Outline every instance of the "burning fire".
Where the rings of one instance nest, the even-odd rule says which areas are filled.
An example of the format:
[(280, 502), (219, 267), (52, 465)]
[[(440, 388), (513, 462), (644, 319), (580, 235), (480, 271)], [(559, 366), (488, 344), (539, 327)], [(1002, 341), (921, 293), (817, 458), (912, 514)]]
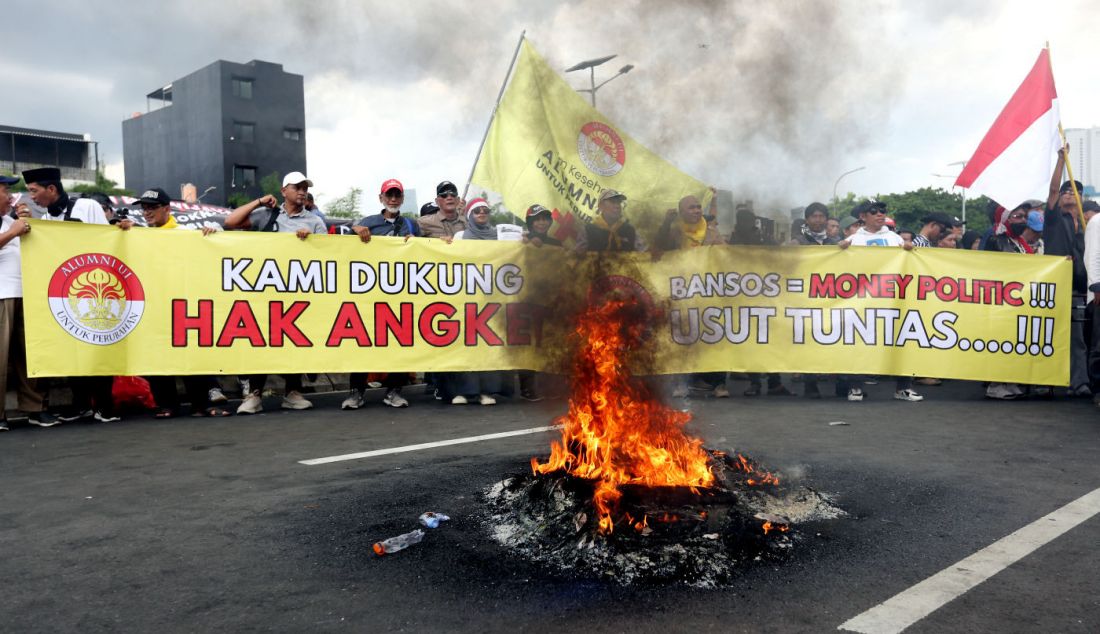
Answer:
[[(615, 521), (612, 516), (622, 495), (620, 485), (711, 487), (715, 481), (702, 440), (688, 436), (683, 428), (692, 415), (666, 407), (642, 382), (631, 378), (625, 367), (627, 353), (644, 338), (647, 326), (645, 309), (634, 302), (615, 299), (589, 307), (580, 319), (576, 331), (581, 343), (574, 365), (574, 374), (568, 414), (557, 422), (564, 425), (560, 442), (553, 442), (550, 458), (544, 464), (532, 457), (531, 464), (536, 475), (562, 471), (577, 477), (595, 481), (594, 503), (599, 516), (599, 531), (605, 534), (613, 532)], [(644, 517), (640, 522), (631, 518), (626, 520), (639, 531), (648, 525)], [(672, 518), (656, 518), (667, 522)]]

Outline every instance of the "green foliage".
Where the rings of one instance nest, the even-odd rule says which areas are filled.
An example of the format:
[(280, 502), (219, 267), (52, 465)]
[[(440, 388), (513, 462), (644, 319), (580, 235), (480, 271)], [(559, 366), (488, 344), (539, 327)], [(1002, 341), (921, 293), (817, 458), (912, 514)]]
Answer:
[(351, 187), (346, 194), (333, 200), (324, 207), (324, 212), (328, 216), (343, 218), (357, 219), (361, 217), (360, 210), (360, 205), (362, 189), (357, 187)]
[(94, 184), (81, 184), (70, 187), (69, 191), (73, 193), (101, 193), (112, 196), (132, 196), (133, 192), (127, 189), (118, 187), (117, 182), (107, 178), (102, 171), (97, 171)]
[[(962, 195), (939, 188), (926, 187), (913, 191), (895, 194), (881, 194), (874, 197), (887, 205), (888, 215), (894, 219), (898, 228), (919, 231), (921, 227), (920, 219), (930, 212), (940, 212), (953, 217), (962, 219)], [(985, 211), (989, 199), (983, 196), (975, 199), (967, 198), (966, 209), (967, 230), (984, 231), (990, 224)], [(848, 215), (853, 207), (867, 198), (863, 197), (858, 198), (852, 193), (848, 193), (846, 197), (829, 205), (832, 217), (842, 218)]]
[(242, 206), (252, 200), (249, 196), (242, 192), (237, 192), (230, 195), (227, 202), (229, 208), (234, 208)]
[[(524, 220), (503, 206), (503, 202), (499, 201), (490, 205), (490, 220), (493, 225), (504, 224), (516, 224), (522, 226), (524, 225)], [(483, 191), (477, 196), (489, 201), (489, 196), (488, 192)], [(458, 212), (465, 213), (464, 209)]]
[(260, 186), (261, 190), (265, 195), (269, 194), (280, 198), (281, 190), (281, 179), (279, 174), (273, 171), (260, 180)]

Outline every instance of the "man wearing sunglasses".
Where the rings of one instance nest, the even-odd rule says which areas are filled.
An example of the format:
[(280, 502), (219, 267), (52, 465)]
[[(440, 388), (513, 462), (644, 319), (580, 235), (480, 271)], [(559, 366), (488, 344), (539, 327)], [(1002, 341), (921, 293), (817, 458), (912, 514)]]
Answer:
[[(854, 234), (837, 244), (842, 250), (852, 246), (878, 246), (901, 247), (907, 250), (913, 250), (913, 243), (904, 239), (885, 225), (886, 215), (886, 203), (870, 199), (859, 204), (852, 210), (851, 215), (860, 219), (864, 225)], [(899, 375), (896, 380), (896, 390), (894, 396), (896, 400), (915, 402), (922, 401), (924, 397), (911, 389), (912, 377)], [(863, 401), (864, 395), (859, 383), (848, 383), (848, 401)]]
[(421, 233), (423, 237), (451, 239), (458, 233), (464, 231), (467, 226), (466, 216), (458, 211), (463, 206), (462, 201), (459, 197), (457, 188), (451, 181), (443, 181), (437, 185), (437, 192), (436, 205), (440, 208), (438, 212), (422, 217), (420, 223)]

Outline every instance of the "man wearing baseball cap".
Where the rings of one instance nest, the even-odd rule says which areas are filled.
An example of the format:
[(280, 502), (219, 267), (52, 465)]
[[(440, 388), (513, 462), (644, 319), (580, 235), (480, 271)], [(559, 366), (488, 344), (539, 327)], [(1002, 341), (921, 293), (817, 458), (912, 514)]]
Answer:
[(379, 213), (361, 218), (354, 223), (353, 230), (357, 232), (359, 228), (367, 228), (371, 236), (417, 237), (421, 236), (421, 229), (416, 220), (402, 215), (400, 207), (404, 201), (404, 191), (402, 183), (396, 179), (388, 179), (382, 183), (378, 198), (383, 207)]
[(924, 216), (921, 220), (922, 226), (919, 232), (913, 237), (912, 241), (913, 247), (929, 247), (933, 245), (944, 235), (950, 232), (954, 222), (952, 217), (940, 212), (932, 212)]
[[(324, 220), (305, 210), (306, 195), (313, 184), (302, 172), (291, 172), (284, 177), (281, 192), (285, 200), (281, 206), (273, 195), (265, 195), (233, 210), (224, 222), (227, 229), (250, 229), (258, 231), (293, 233), (301, 240), (306, 240), (310, 234), (327, 234)], [(284, 375), (286, 394), (280, 406), (284, 409), (300, 410), (312, 408), (313, 404), (301, 395), (302, 381), (299, 374)], [(266, 385), (267, 375), (256, 375), (248, 378), (250, 391), (237, 410), (237, 414), (253, 414), (262, 411), (262, 393)]]
[(226, 219), (225, 224), (226, 229), (251, 229), (257, 231), (292, 233), (304, 241), (310, 234), (325, 234), (327, 231), (323, 220), (305, 209), (306, 197), (313, 184), (302, 172), (290, 172), (283, 178), (281, 191), (285, 202), (280, 206), (276, 198), (269, 194), (249, 202), (233, 210)]
[[(20, 237), (30, 230), (25, 218), (30, 217), (30, 212), (26, 205), (22, 205), (17, 217), (12, 217), (11, 208), (10, 187), (18, 183), (20, 178), (0, 175), (0, 385), (7, 385), (9, 365), (15, 374), (15, 387), (19, 409), (28, 413), (28, 420), (31, 424), (42, 427), (50, 427), (59, 423), (56, 417), (43, 410), (45, 395), (38, 390), (37, 381), (27, 377), (27, 372), (23, 314), (23, 294), (21, 274)], [(4, 403), (0, 401), (0, 431), (9, 431)]]
[[(874, 246), (901, 247), (907, 250), (913, 250), (913, 244), (885, 226), (887, 204), (880, 201), (869, 199), (856, 205), (851, 211), (851, 215), (860, 219), (863, 224), (853, 235), (839, 242), (838, 246), (842, 249), (846, 249), (850, 246)], [(914, 402), (922, 401), (924, 397), (911, 389), (912, 383), (912, 376), (900, 376), (896, 378), (895, 400)], [(857, 402), (863, 400), (864, 396), (861, 386), (857, 383), (848, 385), (847, 400)]]
[(624, 217), (624, 208), (627, 198), (625, 194), (613, 189), (604, 189), (598, 198), (597, 217), (590, 223), (586, 223), (582, 230), (578, 232), (574, 248), (581, 253), (589, 251), (646, 251), (646, 243), (633, 226)]
[(451, 239), (457, 234), (465, 230), (467, 226), (467, 220), (464, 213), (459, 212), (460, 207), (464, 206), (459, 196), (457, 187), (451, 181), (443, 181), (437, 185), (437, 194), (436, 203), (439, 208), (438, 212), (422, 217), (420, 223), (421, 232), (424, 237)]

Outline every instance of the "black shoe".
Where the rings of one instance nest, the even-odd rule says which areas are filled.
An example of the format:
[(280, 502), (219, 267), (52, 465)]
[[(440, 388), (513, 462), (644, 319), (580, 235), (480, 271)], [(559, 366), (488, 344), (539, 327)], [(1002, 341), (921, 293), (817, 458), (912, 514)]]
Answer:
[(0, 432), (9, 431), (10, 429), (8, 423), (6, 419), (0, 419)]
[(821, 399), (822, 397), (816, 382), (806, 382), (804, 385), (804, 397), (810, 399)]
[(767, 392), (768, 396), (795, 396), (789, 389), (782, 385), (780, 385), (774, 388), (769, 388)]
[(28, 423), (40, 427), (46, 428), (58, 425), (63, 421), (60, 418), (46, 411), (42, 411), (28, 414)]
[(59, 420), (63, 422), (71, 422), (86, 419), (90, 419), (94, 416), (94, 412), (90, 408), (85, 410), (77, 410), (67, 414), (59, 416)]
[(544, 399), (540, 396), (532, 390), (523, 390), (520, 394), (522, 399), (532, 402), (538, 402)]

